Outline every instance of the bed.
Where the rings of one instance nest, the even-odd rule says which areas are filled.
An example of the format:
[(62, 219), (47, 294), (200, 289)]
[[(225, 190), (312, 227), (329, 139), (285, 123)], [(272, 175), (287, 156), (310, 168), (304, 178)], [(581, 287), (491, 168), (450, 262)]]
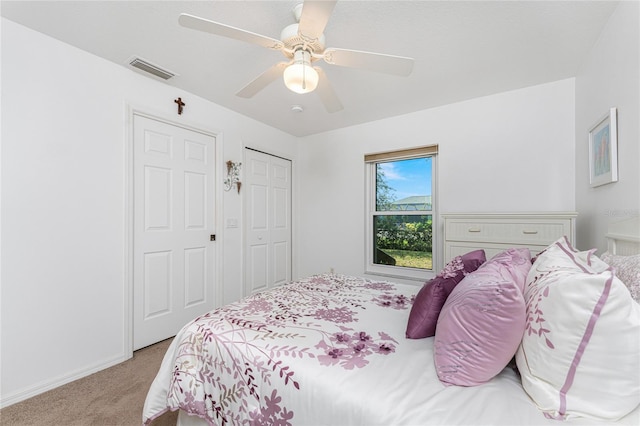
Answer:
[[(146, 399), (142, 423), (148, 425), (165, 412), (179, 410), (178, 425), (214, 424), (325, 425), (479, 425), (600, 424), (640, 425), (640, 303), (632, 298), (633, 287), (614, 275), (620, 269), (627, 280), (640, 279), (637, 268), (640, 250), (639, 219), (635, 217), (610, 231), (608, 252), (599, 257), (592, 251), (577, 251), (566, 238), (557, 240), (540, 254), (515, 247), (486, 260), (476, 251), (454, 258), (436, 277), (441, 292), (454, 281), (443, 297), (433, 281), (421, 287), (333, 274), (308, 277), (213, 310), (186, 325), (172, 341)], [(417, 310), (438, 298), (443, 299), (436, 315)], [(433, 336), (424, 329), (424, 320), (438, 323)]]

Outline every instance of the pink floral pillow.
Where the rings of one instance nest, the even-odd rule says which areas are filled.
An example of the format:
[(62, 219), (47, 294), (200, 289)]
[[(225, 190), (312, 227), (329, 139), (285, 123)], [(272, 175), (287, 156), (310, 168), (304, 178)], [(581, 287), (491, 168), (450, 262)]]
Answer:
[(525, 332), (516, 356), (516, 362), (520, 372), (524, 389), (548, 418), (561, 419), (576, 417), (588, 417), (610, 421), (623, 417), (640, 404), (640, 376), (637, 371), (640, 358), (640, 305), (634, 302), (624, 285), (603, 262), (590, 252), (577, 252), (565, 237), (550, 246), (536, 259), (527, 278), (525, 293), (527, 318)]
[(628, 256), (616, 255), (605, 253), (602, 256), (602, 260), (612, 267), (613, 267), (616, 275), (628, 288), (632, 297), (636, 302), (640, 303), (640, 254)]
[(426, 282), (416, 296), (410, 312), (406, 333), (407, 338), (416, 339), (434, 336), (439, 314), (447, 298), (455, 286), (468, 274), (476, 270), (486, 259), (484, 250), (476, 250), (454, 258), (445, 267), (436, 277)]
[(487, 382), (505, 368), (517, 350), (523, 335), (525, 322), (525, 304), (522, 292), (527, 274), (531, 266), (531, 257), (528, 248), (508, 250), (498, 254), (467, 276), (454, 288), (443, 307), (438, 320), (434, 343), (434, 356), (437, 373), (441, 382), (446, 385), (474, 386)]

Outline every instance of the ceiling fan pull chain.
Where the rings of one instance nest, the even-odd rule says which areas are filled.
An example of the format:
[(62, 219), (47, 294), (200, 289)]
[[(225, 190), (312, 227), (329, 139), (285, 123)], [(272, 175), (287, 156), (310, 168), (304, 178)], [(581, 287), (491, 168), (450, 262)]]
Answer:
[(306, 71), (307, 67), (305, 66), (303, 66), (302, 69), (302, 86), (303, 90), (306, 90)]

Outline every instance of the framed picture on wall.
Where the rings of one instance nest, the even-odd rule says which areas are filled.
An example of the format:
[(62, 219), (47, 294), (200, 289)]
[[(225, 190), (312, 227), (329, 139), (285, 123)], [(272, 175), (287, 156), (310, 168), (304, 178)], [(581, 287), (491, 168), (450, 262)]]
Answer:
[(589, 156), (590, 186), (594, 187), (618, 181), (617, 148), (617, 110), (615, 107), (610, 109), (609, 113), (600, 119), (589, 131)]

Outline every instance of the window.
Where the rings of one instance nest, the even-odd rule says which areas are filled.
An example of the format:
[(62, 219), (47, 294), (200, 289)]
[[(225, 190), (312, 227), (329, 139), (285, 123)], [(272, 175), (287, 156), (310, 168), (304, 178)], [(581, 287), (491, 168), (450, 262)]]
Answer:
[(406, 150), (366, 155), (365, 159), (367, 171), (367, 241), (366, 272), (368, 273), (423, 280), (433, 271), (434, 221), (434, 182), (437, 145)]

